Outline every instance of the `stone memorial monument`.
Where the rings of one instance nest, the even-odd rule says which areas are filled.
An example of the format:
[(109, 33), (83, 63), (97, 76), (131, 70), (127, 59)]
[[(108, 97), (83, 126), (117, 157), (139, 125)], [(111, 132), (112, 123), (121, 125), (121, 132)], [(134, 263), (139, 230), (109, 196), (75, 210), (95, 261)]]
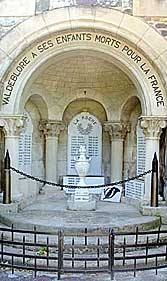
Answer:
[(79, 149), (79, 157), (74, 159), (75, 161), (75, 168), (79, 176), (78, 188), (75, 189), (75, 193), (70, 195), (69, 196), (67, 203), (67, 209), (72, 210), (95, 210), (96, 208), (96, 200), (92, 194), (90, 192), (88, 188), (86, 188), (85, 178), (88, 172), (90, 164), (91, 158), (87, 158), (86, 155), (86, 149), (84, 145), (81, 145)]

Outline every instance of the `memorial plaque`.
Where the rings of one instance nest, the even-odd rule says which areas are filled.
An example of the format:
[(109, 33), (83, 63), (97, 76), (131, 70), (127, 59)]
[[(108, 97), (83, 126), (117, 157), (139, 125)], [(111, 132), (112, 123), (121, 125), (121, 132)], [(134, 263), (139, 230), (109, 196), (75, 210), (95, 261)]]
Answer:
[[(105, 182), (104, 177), (86, 177), (85, 180), (86, 185), (104, 185)], [(66, 176), (64, 177), (63, 178), (63, 185), (68, 185), (72, 186), (74, 185), (78, 185), (79, 181), (79, 177)], [(94, 187), (96, 188), (92, 188), (88, 191), (90, 191), (90, 193), (101, 194), (101, 193), (103, 189), (104, 188)], [(75, 188), (64, 188), (65, 192), (68, 193), (73, 193), (75, 192)]]
[(87, 156), (88, 157), (92, 157), (92, 160), (90, 162), (90, 167), (88, 173), (88, 175), (94, 176), (99, 175), (101, 175), (102, 150), (102, 127), (100, 123), (96, 117), (92, 115), (87, 112), (82, 112), (73, 118), (68, 128), (68, 172), (67, 170), (68, 175), (77, 175), (77, 173), (75, 169), (75, 157), (78, 157), (79, 153), (79, 149), (80, 145), (82, 145), (86, 146)]
[[(138, 124), (137, 131), (137, 176), (145, 171), (146, 151), (146, 145), (145, 138), (143, 132), (143, 131)], [(137, 199), (141, 199), (143, 197), (144, 191), (144, 178), (139, 179), (141, 180), (136, 180), (128, 182), (125, 185), (125, 196), (131, 198)]]
[(21, 135), (20, 133), (19, 144), (19, 168), (20, 170), (25, 172), (26, 173), (31, 174), (31, 169), (32, 147), (32, 134), (33, 128), (31, 120), (28, 114), (26, 112), (27, 121), (27, 126), (23, 129)]
[(145, 172), (145, 168), (146, 154), (146, 145), (145, 138), (143, 132), (143, 131), (138, 125), (137, 130), (137, 174), (141, 174), (141, 173)]
[(144, 182), (140, 180), (133, 180), (135, 181), (130, 181), (125, 184), (125, 196), (131, 198), (137, 199), (141, 199), (143, 197), (144, 193)]

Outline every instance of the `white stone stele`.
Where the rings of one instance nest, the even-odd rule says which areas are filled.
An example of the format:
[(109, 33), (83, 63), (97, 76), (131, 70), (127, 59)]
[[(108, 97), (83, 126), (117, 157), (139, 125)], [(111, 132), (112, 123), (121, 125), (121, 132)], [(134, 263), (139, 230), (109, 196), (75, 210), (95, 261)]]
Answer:
[(80, 178), (80, 180), (78, 184), (78, 186), (83, 186), (83, 188), (76, 188), (75, 193), (71, 195), (67, 201), (67, 209), (77, 211), (86, 211), (95, 210), (96, 208), (96, 200), (89, 191), (88, 187), (87, 189), (86, 186), (85, 179), (87, 172), (88, 172), (90, 163), (89, 163), (91, 159), (89, 157), (87, 160), (86, 155), (86, 150), (85, 146), (81, 145), (79, 149), (79, 151), (80, 155), (78, 159), (75, 159), (75, 167), (77, 171)]

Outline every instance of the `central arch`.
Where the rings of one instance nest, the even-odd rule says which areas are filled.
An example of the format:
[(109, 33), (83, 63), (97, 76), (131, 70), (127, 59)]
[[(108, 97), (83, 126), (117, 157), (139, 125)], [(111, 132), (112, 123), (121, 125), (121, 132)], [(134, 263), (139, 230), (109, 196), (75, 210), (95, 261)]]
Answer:
[[(38, 71), (43, 68), (44, 69), (54, 60), (56, 64), (56, 62), (66, 58), (72, 57), (80, 53), (84, 52), (97, 57), (109, 61), (114, 65), (118, 67), (126, 73), (136, 86), (142, 105), (143, 115), (162, 115), (162, 116), (166, 114), (165, 105), (166, 107), (166, 96), (164, 95), (163, 88), (161, 80), (158, 80), (157, 75), (148, 62), (143, 64), (143, 71), (139, 65), (127, 55), (127, 51), (124, 52), (116, 50), (111, 50), (109, 46), (99, 45), (94, 45), (94, 43), (80, 42), (77, 47), (75, 42), (70, 44), (70, 46), (64, 46), (56, 50), (55, 49), (47, 52), (46, 54), (35, 58), (35, 64), (33, 63), (28, 64), (24, 70), (23, 68), (24, 73), (21, 73), (22, 79), (15, 84), (15, 88), (12, 92), (12, 96), (10, 96), (11, 103), (9, 108), (9, 94), (11, 86), (7, 84), (10, 88), (3, 94), (7, 96), (7, 104), (4, 103), (3, 110), (9, 112), (9, 110), (15, 114), (19, 113), (20, 107), (21, 106), (20, 101), (25, 90), (25, 86), (32, 82), (38, 74)], [(15, 66), (8, 76), (7, 83), (9, 83), (11, 76), (17, 72)], [(28, 62), (31, 61), (27, 58), (34, 53), (32, 49), (28, 54), (24, 53), (24, 58), (26, 58)], [(134, 50), (129, 46), (127, 46), (127, 47), (131, 53), (132, 50), (137, 58), (140, 54)], [(150, 74), (147, 78), (144, 71), (148, 71), (146, 70), (151, 69)], [(152, 83), (157, 83), (156, 92), (154, 92), (154, 87), (152, 87)], [(156, 95), (156, 94), (161, 92), (161, 96), (159, 100)], [(122, 47), (126, 46), (121, 40), (123, 45)], [(33, 80), (29, 79), (33, 77)], [(104, 36), (106, 36), (104, 32)]]
[[(134, 73), (128, 69), (128, 62), (125, 63), (119, 61), (110, 54), (105, 52), (105, 53), (99, 48), (92, 51), (92, 48), (89, 48), (89, 46), (81, 46), (81, 44), (78, 48), (71, 46), (69, 50), (62, 50), (61, 53), (54, 54), (54, 56), (50, 58), (46, 57), (43, 62), (39, 61), (40, 65), (38, 68), (38, 63), (36, 63), (36, 68), (28, 69), (25, 75), (26, 79), (22, 81), (22, 83), (19, 87), (18, 92), (15, 93), (17, 97), (16, 101), (13, 105), (13, 111), (16, 113), (22, 110), (26, 101), (32, 93), (30, 93), (34, 91), (40, 92), (49, 108), (51, 106), (46, 99), (46, 94), (44, 93), (44, 89), (40, 89), (40, 87), (34, 86), (31, 91), (29, 90), (34, 82), (40, 75), (44, 71), (48, 68), (50, 64), (60, 64), (64, 62), (68, 62), (71, 58), (71, 63), (73, 63), (72, 61), (77, 55), (83, 57), (89, 56), (89, 58), (96, 58), (97, 62), (101, 60), (105, 63), (111, 64), (114, 69), (119, 69), (125, 73), (129, 78), (135, 86), (137, 90), (137, 94), (141, 102), (143, 115), (152, 115), (155, 108), (151, 106), (152, 100), (150, 100), (149, 94), (150, 92), (146, 90), (146, 84), (142, 77), (138, 77), (139, 73), (134, 69)], [(86, 85), (79, 88), (72, 93), (74, 94), (67, 97), (69, 103), (76, 99), (76, 96), (83, 98), (84, 96), (84, 87), (86, 90), (87, 86)], [(109, 107), (105, 105), (103, 100), (101, 100), (100, 94), (94, 92), (94, 90), (89, 88), (89, 98), (93, 98), (96, 94), (96, 100), (103, 104), (103, 106)], [(59, 119), (62, 119), (63, 115), (66, 105), (66, 101), (63, 107), (63, 101), (61, 100), (61, 109), (57, 107), (56, 109)], [(52, 118), (52, 111), (48, 112), (50, 120)], [(108, 119), (110, 119), (110, 113), (108, 109), (107, 111)], [(120, 107), (119, 115), (121, 110)], [(160, 113), (163, 114), (163, 111)], [(117, 117), (120, 118), (120, 116)]]
[[(11, 102), (10, 110), (15, 113), (19, 110), (16, 105), (14, 109), (11, 105), (18, 104), (18, 101), (29, 78), (36, 69), (41, 65), (54, 56), (56, 56), (80, 49), (93, 50), (101, 53), (100, 55), (105, 56), (107, 60), (110, 59), (117, 65), (117, 64), (134, 80), (140, 92), (143, 91), (143, 100), (146, 99), (145, 104), (145, 111), (146, 115), (165, 115), (166, 98), (164, 86), (165, 77), (163, 70), (166, 64), (166, 60), (162, 61), (165, 56), (165, 50), (167, 50), (166, 41), (145, 23), (138, 19), (114, 10), (103, 9), (98, 7), (91, 7), (81, 8), (71, 7), (54, 10), (42, 15), (35, 16), (20, 24), (3, 39), (0, 46), (3, 51), (3, 56), (4, 63), (1, 68), (1, 73), (3, 76), (4, 86), (8, 85), (11, 74), (15, 71), (17, 66), (21, 69), (19, 63), (23, 65), (20, 77), (23, 83), (16, 83), (11, 95), (9, 91), (4, 87), (4, 97), (6, 93), (6, 105), (2, 109), (8, 112), (9, 94)], [(78, 39), (72, 42), (70, 38), (66, 45), (61, 43), (61, 36), (64, 34), (68, 35), (68, 39), (73, 33), (82, 33), (82, 40)], [(158, 107), (156, 103), (155, 91), (151, 83), (157, 83), (162, 95), (159, 99)], [(133, 52), (141, 58), (141, 64), (135, 63), (133, 58), (129, 54)], [(13, 44), (7, 45), (6, 42), (9, 36), (15, 36), (15, 40)], [(150, 67), (150, 82), (145, 71)], [(120, 41), (120, 52), (117, 52), (119, 43)], [(53, 41), (55, 44), (55, 36), (56, 38), (57, 46), (53, 45)], [(96, 41), (95, 43), (94, 36), (98, 36)], [(148, 36), (151, 36), (151, 40), (148, 40)], [(162, 44), (158, 43), (163, 40)]]

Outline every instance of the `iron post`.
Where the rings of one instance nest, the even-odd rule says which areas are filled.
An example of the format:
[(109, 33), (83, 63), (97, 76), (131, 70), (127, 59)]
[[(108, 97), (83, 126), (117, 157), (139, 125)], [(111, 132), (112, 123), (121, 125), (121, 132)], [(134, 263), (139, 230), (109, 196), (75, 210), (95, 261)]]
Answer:
[(4, 161), (4, 185), (3, 200), (3, 204), (10, 204), (11, 202), (11, 179), (10, 164), (10, 160), (9, 151), (7, 150)]
[(151, 207), (158, 207), (158, 162), (156, 153), (155, 151), (154, 156), (152, 163), (152, 169), (151, 186)]

